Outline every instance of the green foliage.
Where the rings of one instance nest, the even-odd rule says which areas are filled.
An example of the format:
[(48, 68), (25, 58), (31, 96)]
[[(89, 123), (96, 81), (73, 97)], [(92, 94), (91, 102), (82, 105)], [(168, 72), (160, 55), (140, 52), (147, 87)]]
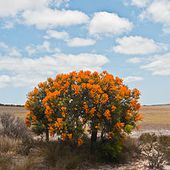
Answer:
[(130, 125), (126, 125), (125, 128), (125, 132), (129, 134), (131, 133), (134, 128), (134, 126)]
[(118, 162), (118, 159), (120, 154), (122, 150), (122, 143), (113, 141), (106, 141), (103, 143), (99, 143), (97, 147), (97, 155), (99, 155), (99, 159), (102, 161), (107, 162)]
[(96, 145), (97, 141), (102, 144), (98, 148), (102, 154), (108, 161), (115, 160), (118, 156), (122, 149), (122, 141), (126, 135), (130, 134), (133, 129), (137, 127), (137, 122), (143, 119), (139, 112), (140, 105), (139, 101), (140, 92), (136, 89), (129, 89), (123, 82), (123, 80), (104, 71), (102, 73), (86, 71), (82, 71), (78, 72), (73, 72), (66, 74), (58, 74), (55, 79), (49, 78), (44, 82), (39, 83), (38, 87), (34, 88), (34, 90), (28, 94), (28, 99), (26, 102), (25, 106), (29, 111), (27, 115), (25, 123), (37, 134), (46, 133), (46, 140), (49, 141), (49, 136), (55, 138), (58, 143), (66, 143), (72, 146), (81, 147), (79, 146), (86, 143), (85, 138), (90, 137), (91, 154), (95, 154)]
[(45, 133), (45, 129), (41, 124), (37, 124), (37, 125), (32, 127), (32, 131), (37, 135), (40, 136), (38, 135), (43, 135), (44, 131)]

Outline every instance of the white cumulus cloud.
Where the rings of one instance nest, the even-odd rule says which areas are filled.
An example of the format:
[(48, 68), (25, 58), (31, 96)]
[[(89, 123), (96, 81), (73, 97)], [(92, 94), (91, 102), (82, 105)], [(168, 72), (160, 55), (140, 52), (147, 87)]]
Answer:
[(51, 0), (52, 5), (54, 5), (58, 7), (62, 4), (65, 3), (67, 7), (69, 1), (71, 0)]
[(126, 61), (129, 63), (134, 63), (132, 64), (141, 63), (143, 59), (144, 58), (133, 57), (135, 58), (131, 58)]
[[(66, 26), (83, 24), (88, 22), (89, 18), (86, 14), (80, 11), (76, 10), (72, 11), (73, 10), (58, 10), (60, 9), (55, 7), (59, 7), (62, 3), (64, 3), (68, 4), (69, 0), (0, 0), (0, 18), (2, 18), (7, 17), (4, 19), (8, 20), (4, 23), (4, 29), (9, 29), (14, 27), (14, 22), (16, 22), (22, 24), (33, 25), (39, 28), (43, 29), (60, 26)], [(10, 17), (13, 19), (9, 22), (8, 19), (12, 19)]]
[(68, 33), (64, 31), (59, 31), (61, 32), (54, 30), (47, 30), (47, 34), (44, 38), (48, 39), (52, 38), (57, 39), (67, 40), (69, 38), (69, 34)]
[(70, 39), (67, 41), (67, 45), (71, 47), (77, 47), (90, 46), (95, 44), (96, 42), (96, 41), (92, 39), (88, 39), (76, 37), (77, 38)]
[(80, 11), (74, 10), (76, 11), (68, 10), (60, 10), (48, 8), (45, 8), (41, 10), (28, 10), (24, 12), (22, 16), (23, 18), (23, 22), (28, 25), (33, 25), (37, 27), (35, 28), (43, 29), (56, 27), (61, 26), (68, 26), (75, 25), (84, 24), (88, 22), (89, 18), (86, 14)]
[(123, 79), (125, 83), (129, 83), (138, 81), (142, 81), (143, 79), (143, 77), (135, 76), (130, 76), (123, 78)]
[(51, 53), (60, 52), (60, 49), (51, 47), (51, 46), (50, 42), (46, 41), (45, 40), (42, 44), (38, 45), (29, 45), (25, 47), (27, 48), (25, 48), (29, 56), (30, 56), (37, 53), (42, 52), (40, 53), (44, 52), (47, 53)]
[(51, 0), (35, 0), (37, 1), (33, 0), (0, 0), (0, 17), (14, 16), (20, 12), (21, 12), (25, 10), (29, 10), (27, 9), (31, 10), (31, 9), (35, 10), (39, 10), (39, 9), (47, 7), (50, 1)]
[(151, 57), (149, 63), (145, 64), (146, 65), (141, 66), (141, 68), (152, 72), (153, 75), (168, 76), (170, 76), (170, 53), (167, 53), (163, 55), (157, 55), (153, 57)]
[(42, 9), (47, 8), (51, 5), (58, 6), (63, 3), (66, 3), (70, 1), (68, 0), (0, 0), (0, 18), (2, 17), (15, 16), (19, 13), (24, 11), (27, 10), (34, 10), (38, 11)]
[(0, 75), (0, 88), (2, 88), (8, 85), (9, 85), (10, 81), (10, 77), (7, 75)]
[(150, 1), (151, 0), (131, 0), (131, 4), (133, 5), (141, 8), (141, 7), (145, 7)]
[(120, 34), (125, 33), (129, 31), (133, 28), (133, 24), (127, 19), (122, 17), (120, 17), (116, 14), (115, 13), (101, 12), (96, 12), (90, 22), (89, 26), (89, 30), (90, 34)]
[(113, 47), (113, 50), (117, 53), (119, 53), (131, 55), (141, 54), (141, 55), (153, 53), (163, 50), (166, 50), (166, 45), (159, 43), (158, 43), (151, 39), (139, 36), (131, 36), (127, 37), (119, 38), (116, 40), (117, 44), (117, 45)]
[(163, 24), (166, 27), (170, 27), (170, 1), (168, 0), (154, 0), (144, 11), (140, 16), (143, 20), (144, 19), (146, 18), (154, 22)]
[(0, 42), (0, 48), (3, 49), (8, 49), (8, 45), (3, 42)]
[(164, 27), (163, 30), (164, 33), (166, 33), (170, 34), (170, 27)]
[(28, 86), (32, 85), (35, 86), (38, 82), (43, 81), (47, 79), (47, 77), (53, 77), (58, 73), (64, 73), (76, 70), (86, 70), (97, 71), (101, 71), (103, 66), (109, 61), (107, 57), (103, 55), (86, 53), (82, 53), (77, 55), (69, 54), (56, 54), (49, 56), (41, 57), (37, 58), (15, 57), (7, 57), (9, 56), (0, 57), (0, 71), (7, 72), (8, 74), (0, 78), (0, 82), (3, 87), (8, 84), (6, 83), (8, 82), (14, 86)]

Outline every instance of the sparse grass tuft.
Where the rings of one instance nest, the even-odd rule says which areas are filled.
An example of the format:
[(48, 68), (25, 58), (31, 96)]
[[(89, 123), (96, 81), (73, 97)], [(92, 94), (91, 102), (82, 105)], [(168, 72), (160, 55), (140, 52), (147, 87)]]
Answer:
[(20, 142), (19, 140), (8, 138), (10, 137), (6, 137), (0, 136), (0, 152), (3, 153), (12, 152), (16, 152), (17, 149)]
[(50, 167), (52, 168), (56, 167), (54, 168), (62, 170), (71, 169), (76, 169), (82, 166), (83, 164), (84, 159), (86, 156), (85, 157), (86, 152), (85, 152), (80, 148), (72, 148), (71, 146), (54, 142), (51, 142), (42, 144), (41, 145), (39, 148), (39, 152), (40, 154), (44, 159), (45, 164)]
[(19, 143), (19, 140), (17, 140), (7, 137), (0, 136), (0, 170), (10, 170), (10, 169), (13, 165), (13, 159), (12, 159), (16, 154)]
[(11, 155), (8, 155), (0, 153), (0, 170), (10, 170), (10, 169), (12, 165), (12, 159)]
[(128, 137), (128, 139), (127, 137), (123, 143), (122, 151), (119, 156), (119, 158), (118, 158), (120, 163), (129, 163), (137, 159), (139, 159), (140, 155), (140, 152), (138, 144), (138, 140), (137, 139)]
[(31, 157), (33, 156), (28, 156), (23, 159), (13, 167), (13, 170), (39, 170), (37, 169), (42, 170), (47, 170), (47, 167), (43, 166), (42, 161), (43, 160), (39, 157), (33, 157), (35, 156)]
[(31, 139), (31, 137), (32, 137), (30, 132), (27, 127), (26, 127), (24, 122), (23, 120), (19, 118), (14, 116), (14, 115), (7, 113), (2, 113), (4, 114), (0, 114), (0, 134), (4, 136), (7, 136), (12, 138), (19, 139), (23, 141), (27, 141)]

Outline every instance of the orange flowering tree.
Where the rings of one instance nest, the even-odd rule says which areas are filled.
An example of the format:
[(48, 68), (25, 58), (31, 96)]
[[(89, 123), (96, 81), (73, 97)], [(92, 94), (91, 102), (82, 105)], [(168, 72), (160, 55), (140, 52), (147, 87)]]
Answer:
[(91, 146), (93, 146), (97, 140), (111, 140), (117, 138), (122, 138), (125, 134), (129, 134), (133, 129), (137, 127), (137, 122), (141, 120), (142, 118), (139, 112), (140, 105), (138, 101), (140, 93), (137, 89), (130, 89), (125, 85), (123, 83), (122, 79), (113, 76), (105, 71), (101, 73), (86, 71), (81, 71), (79, 72), (73, 72), (66, 74), (58, 74), (55, 79), (49, 78), (46, 82), (40, 83), (33, 91), (28, 94), (28, 99), (26, 102), (25, 106), (29, 111), (26, 118), (26, 123), (29, 127), (41, 129), (41, 133), (46, 133), (46, 139), (49, 140), (49, 136), (54, 136), (56, 140), (65, 141), (70, 141), (76, 144), (81, 145), (84, 141), (85, 137), (91, 137)]

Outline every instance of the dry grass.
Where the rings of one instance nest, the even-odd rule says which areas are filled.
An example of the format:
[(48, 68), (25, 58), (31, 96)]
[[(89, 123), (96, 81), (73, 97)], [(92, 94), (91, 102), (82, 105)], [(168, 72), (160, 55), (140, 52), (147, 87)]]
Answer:
[[(152, 128), (160, 129), (158, 128), (169, 129), (170, 127), (170, 105), (156, 105), (154, 106), (144, 106), (141, 108), (141, 112), (144, 118), (143, 122), (141, 124), (142, 127), (146, 129), (148, 128), (154, 129)], [(11, 113), (23, 119), (25, 117), (27, 110), (23, 108), (25, 107), (20, 107), (4, 106), (0, 106), (0, 114), (3, 113)]]
[(160, 106), (143, 106), (141, 110), (141, 112), (144, 116), (144, 123), (159, 124), (168, 124), (170, 123), (169, 119), (170, 121), (170, 105), (164, 105)]
[(14, 114), (16, 116), (24, 119), (25, 116), (27, 111), (24, 107), (20, 107), (6, 106), (0, 106), (0, 114), (5, 113)]
[(141, 127), (145, 129), (170, 129), (170, 105), (162, 105), (158, 106), (159, 105), (155, 106), (144, 106), (141, 108), (141, 112), (144, 118), (141, 124)]
[(12, 153), (16, 152), (18, 146), (20, 142), (20, 141), (16, 139), (12, 139), (8, 137), (0, 136), (0, 151), (1, 155), (3, 153), (8, 153), (8, 152)]
[(17, 148), (19, 144), (19, 141), (14, 139), (12, 139), (8, 137), (6, 137), (0, 136), (0, 170), (9, 170), (10, 168), (11, 165), (12, 167), (13, 162), (12, 158), (16, 155)]

